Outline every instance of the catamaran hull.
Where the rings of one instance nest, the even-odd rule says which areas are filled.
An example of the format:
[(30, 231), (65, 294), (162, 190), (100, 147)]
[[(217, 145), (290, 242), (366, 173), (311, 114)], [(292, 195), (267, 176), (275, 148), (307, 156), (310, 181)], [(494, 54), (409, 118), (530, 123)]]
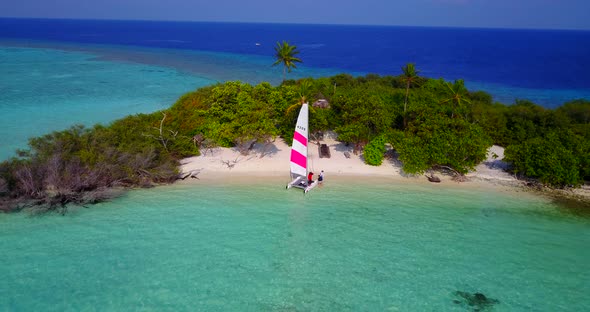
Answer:
[(288, 184), (287, 183), (286, 189), (295, 188), (303, 189), (305, 194), (317, 186), (319, 183), (318, 181), (314, 181), (310, 184), (309, 184), (300, 177), (297, 177), (297, 178)]
[(310, 191), (312, 189), (316, 187), (319, 183), (318, 181), (315, 181), (313, 182), (304, 189), (304, 193), (306, 193)]
[(293, 180), (293, 181), (288, 184), (287, 183), (286, 189), (291, 189), (289, 188), (296, 187), (301, 188), (300, 183), (302, 183), (303, 182), (301, 178), (302, 177), (298, 177)]

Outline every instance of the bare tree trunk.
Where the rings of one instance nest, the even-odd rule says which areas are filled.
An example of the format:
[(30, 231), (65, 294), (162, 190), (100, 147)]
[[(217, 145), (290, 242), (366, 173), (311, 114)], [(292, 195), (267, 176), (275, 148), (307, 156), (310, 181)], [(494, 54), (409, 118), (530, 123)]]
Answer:
[[(163, 124), (167, 116), (166, 113), (161, 113), (163, 114), (163, 118), (160, 122), (160, 127), (155, 129), (159, 131), (159, 136), (150, 135), (142, 134), (144, 136), (153, 138), (161, 143), (166, 151), (167, 152), (169, 152), (167, 145), (170, 139), (164, 136)], [(167, 130), (171, 133), (173, 139), (175, 139), (178, 133), (178, 131)]]
[(410, 83), (408, 81), (407, 85), (405, 98), (404, 105), (404, 115), (403, 120), (404, 124), (404, 128), (406, 128), (407, 124), (406, 114), (408, 98), (409, 94)]
[(284, 65), (283, 72), (283, 82), (285, 82), (286, 78), (286, 71), (287, 67), (285, 66)]
[(8, 193), (9, 189), (8, 188), (8, 184), (5, 179), (1, 178), (0, 179), (0, 195), (3, 194)]
[(46, 166), (46, 176), (45, 180), (46, 188), (53, 190), (59, 190), (60, 184), (63, 180), (60, 173), (62, 169), (62, 159), (61, 154), (54, 154), (49, 160)]
[(20, 188), (25, 194), (34, 198), (38, 196), (40, 192), (33, 170), (30, 166), (26, 165), (16, 171), (15, 175)]

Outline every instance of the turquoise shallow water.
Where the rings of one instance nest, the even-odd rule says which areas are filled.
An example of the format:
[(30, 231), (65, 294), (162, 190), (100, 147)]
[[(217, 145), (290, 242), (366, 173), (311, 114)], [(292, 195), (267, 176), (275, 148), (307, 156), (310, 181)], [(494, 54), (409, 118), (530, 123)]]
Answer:
[(0, 47), (0, 129), (0, 160), (13, 156), (16, 148), (25, 148), (28, 138), (45, 134), (51, 131), (64, 129), (75, 124), (92, 125), (96, 123), (106, 123), (130, 114), (150, 112), (169, 107), (181, 95), (198, 87), (214, 83), (211, 80), (180, 72), (174, 69), (150, 65), (98, 60), (95, 55), (71, 51), (4, 47)]
[[(0, 42), (0, 131), (0, 161), (13, 156), (16, 149), (25, 148), (29, 137), (42, 135), (55, 130), (61, 130), (76, 124), (92, 125), (98, 123), (107, 123), (131, 114), (152, 112), (169, 107), (183, 94), (201, 87), (222, 81), (239, 80), (255, 83), (270, 81), (276, 84), (280, 82), (282, 73), (279, 67), (271, 67), (272, 58), (219, 53), (119, 46), (76, 45), (63, 43), (21, 42)], [(291, 78), (312, 76), (316, 77), (334, 75), (336, 71), (310, 69), (302, 66)]]
[(255, 185), (176, 185), (132, 192), (112, 202), (72, 210), (65, 216), (49, 215), (34, 218), (26, 214), (0, 215), (0, 247), (4, 261), (0, 269), (0, 311), (155, 310), (192, 311), (472, 311), (474, 307), (454, 303), (454, 291), (480, 292), (499, 301), (492, 311), (583, 311), (590, 305), (590, 248), (590, 220), (565, 214), (546, 200), (522, 193), (512, 194), (490, 190), (450, 188), (412, 185), (329, 184), (305, 196), (296, 190), (286, 191), (275, 184), (265, 183)]

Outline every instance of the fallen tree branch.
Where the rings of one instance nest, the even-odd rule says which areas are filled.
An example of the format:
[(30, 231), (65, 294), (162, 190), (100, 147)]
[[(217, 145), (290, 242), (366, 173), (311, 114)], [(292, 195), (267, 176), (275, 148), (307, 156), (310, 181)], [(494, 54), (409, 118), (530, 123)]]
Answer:
[(239, 161), (239, 156), (234, 160), (233, 161), (227, 160), (222, 160), (221, 162), (227, 166), (230, 171)]

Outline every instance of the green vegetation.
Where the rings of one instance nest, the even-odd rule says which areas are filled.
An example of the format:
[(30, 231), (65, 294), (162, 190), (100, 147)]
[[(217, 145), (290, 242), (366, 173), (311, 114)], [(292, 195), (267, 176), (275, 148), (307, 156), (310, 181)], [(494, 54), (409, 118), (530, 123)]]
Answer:
[(371, 75), (356, 78), (346, 74), (316, 79), (288, 80), (275, 87), (265, 82), (255, 86), (236, 81), (209, 86), (184, 95), (168, 110), (126, 117), (107, 126), (98, 125), (91, 128), (78, 126), (29, 140), (29, 150), (19, 152), (15, 158), (0, 164), (0, 210), (10, 211), (30, 206), (63, 211), (69, 202), (81, 204), (109, 199), (113, 187), (141, 187), (176, 181), (178, 160), (216, 146), (235, 147), (247, 155), (255, 143), (269, 144), (279, 136), (290, 144), (300, 104), (305, 101), (328, 100), (330, 108), (310, 107), (310, 135), (312, 139), (321, 132), (331, 130), (336, 132), (340, 141), (351, 144), (355, 153), (361, 153), (369, 165), (381, 165), (388, 147), (395, 149), (406, 173), (420, 174), (431, 168), (448, 168), (462, 176), (486, 158), (486, 149), (494, 143), (506, 147), (505, 155), (515, 174), (536, 179), (542, 183), (558, 187), (579, 185), (590, 178), (590, 102), (582, 100), (567, 103), (555, 110), (546, 109), (527, 101), (519, 101), (509, 106), (492, 102), (492, 97), (484, 92), (469, 92), (461, 79), (454, 82), (419, 77), (413, 65), (409, 63), (398, 77)]
[(295, 56), (299, 53), (296, 46), (292, 45), (285, 41), (281, 43), (277, 42), (277, 45), (275, 46), (276, 58), (277, 59), (273, 66), (280, 64), (283, 64), (284, 68), (283, 73), (283, 82), (286, 78), (286, 71), (291, 72), (291, 68), (296, 68), (296, 63), (303, 61)]
[(402, 80), (406, 85), (406, 91), (404, 101), (404, 109), (403, 113), (404, 119), (404, 128), (407, 124), (406, 119), (407, 105), (408, 101), (409, 91), (411, 87), (416, 81), (419, 77), (418, 76), (419, 71), (417, 70), (416, 69), (414, 64), (413, 63), (409, 63), (402, 67)]
[(386, 145), (385, 135), (380, 135), (368, 143), (364, 148), (363, 156), (366, 163), (373, 166), (379, 166), (382, 164), (386, 150), (385, 143)]

